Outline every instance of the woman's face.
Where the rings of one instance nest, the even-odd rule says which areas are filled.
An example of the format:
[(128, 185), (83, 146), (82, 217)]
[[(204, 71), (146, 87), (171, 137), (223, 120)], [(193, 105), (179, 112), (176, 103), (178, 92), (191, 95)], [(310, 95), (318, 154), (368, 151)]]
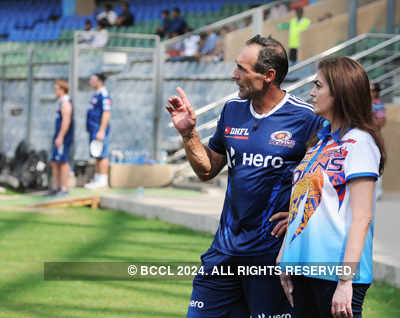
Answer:
[(62, 93), (62, 90), (59, 85), (55, 84), (54, 85), (54, 92), (57, 97), (60, 97)]
[(334, 100), (331, 94), (328, 84), (320, 71), (318, 71), (316, 78), (314, 81), (314, 85), (309, 95), (312, 97), (312, 103), (314, 106), (315, 114), (319, 115), (323, 117), (332, 123), (333, 117), (333, 110)]

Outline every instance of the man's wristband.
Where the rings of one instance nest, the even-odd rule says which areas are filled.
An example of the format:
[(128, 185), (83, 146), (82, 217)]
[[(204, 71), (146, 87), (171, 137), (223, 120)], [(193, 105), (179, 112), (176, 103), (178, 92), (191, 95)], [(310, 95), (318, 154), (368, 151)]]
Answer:
[(190, 132), (190, 133), (183, 135), (182, 136), (183, 140), (186, 141), (190, 140), (191, 139), (195, 136), (195, 132), (193, 131)]
[(352, 274), (344, 274), (338, 275), (339, 280), (346, 281), (353, 280), (354, 278), (354, 273), (350, 273)]

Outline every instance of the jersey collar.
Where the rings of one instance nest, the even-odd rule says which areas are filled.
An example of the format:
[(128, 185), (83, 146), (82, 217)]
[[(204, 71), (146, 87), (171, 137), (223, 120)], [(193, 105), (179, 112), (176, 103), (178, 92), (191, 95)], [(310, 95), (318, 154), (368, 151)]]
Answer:
[(255, 117), (256, 119), (260, 119), (268, 117), (274, 113), (282, 107), (287, 101), (290, 96), (290, 94), (285, 91), (285, 95), (280, 102), (267, 113), (263, 114), (259, 114), (255, 111), (251, 100), (250, 103), (250, 111), (254, 118)]
[(106, 90), (105, 86), (104, 86), (95, 92), (98, 94), (105, 92)]
[[(330, 137), (339, 144), (341, 144), (341, 130), (340, 128), (334, 132), (331, 132), (331, 124), (328, 124), (319, 131), (318, 130), (317, 137), (321, 140), (325, 140), (325, 139)], [(347, 129), (346, 133), (348, 131)]]

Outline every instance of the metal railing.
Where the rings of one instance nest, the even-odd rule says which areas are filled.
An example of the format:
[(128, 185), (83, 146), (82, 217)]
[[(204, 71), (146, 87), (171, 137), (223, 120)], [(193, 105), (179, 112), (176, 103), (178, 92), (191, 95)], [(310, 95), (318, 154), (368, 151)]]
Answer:
[[(368, 73), (377, 70), (381, 70), (385, 73), (375, 78), (370, 78), (373, 83), (378, 82), (389, 81), (389, 85), (381, 91), (381, 96), (384, 96), (395, 91), (400, 88), (400, 83), (396, 83), (393, 79), (400, 74), (400, 35), (384, 34), (374, 34), (366, 33), (358, 36), (308, 59), (290, 68), (288, 76), (299, 70), (304, 69), (313, 65), (316, 67), (316, 63), (323, 58), (332, 55), (339, 55), (346, 50), (353, 51), (352, 47), (357, 45), (366, 40), (382, 40), (382, 42), (374, 45), (358, 53), (351, 55), (352, 58), (359, 61), (363, 64), (365, 59), (379, 60), (364, 67)], [(202, 116), (211, 111), (222, 107), (226, 101), (237, 96), (237, 92), (220, 99), (220, 100), (204, 106), (196, 110), (196, 116)], [(289, 93), (301, 88), (305, 87), (311, 83), (315, 77), (316, 68), (311, 75), (286, 86), (283, 88)], [(214, 118), (200, 125), (195, 129), (199, 132), (216, 128), (218, 119)], [(168, 158), (168, 162), (174, 162), (185, 157), (185, 150), (181, 148)], [(183, 171), (190, 166), (186, 161), (177, 169)], [(208, 141), (211, 136), (211, 134), (201, 138), (203, 143)], [(308, 100), (308, 93), (298, 97)], [(399, 45), (397, 50), (392, 49), (394, 45)], [(169, 127), (173, 127), (173, 123), (169, 123)], [(377, 53), (380, 53), (377, 58)]]

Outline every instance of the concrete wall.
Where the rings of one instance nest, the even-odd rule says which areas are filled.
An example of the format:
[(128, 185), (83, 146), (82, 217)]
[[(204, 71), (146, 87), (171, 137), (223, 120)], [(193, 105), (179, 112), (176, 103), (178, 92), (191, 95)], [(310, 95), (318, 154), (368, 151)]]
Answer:
[(96, 9), (96, 5), (95, 0), (76, 0), (75, 7), (75, 13), (78, 15), (90, 15)]
[[(306, 59), (324, 51), (331, 47), (335, 46), (339, 42), (347, 40), (349, 18), (349, 14), (346, 12), (326, 21), (312, 25), (309, 29), (303, 32), (300, 36), (301, 47), (299, 50), (299, 59), (302, 60)], [(386, 0), (380, 0), (359, 8), (357, 16), (357, 33), (360, 34), (369, 32), (370, 30), (374, 28), (379, 31), (385, 27), (386, 23)], [(400, 23), (400, 9), (396, 10), (396, 24)], [(400, 8), (400, 1), (400, 0), (396, 0), (396, 8)]]
[(384, 173), (383, 184), (385, 191), (400, 191), (400, 171), (398, 165), (400, 161), (400, 105), (387, 105), (387, 122), (383, 130), (383, 135), (385, 143), (387, 154), (387, 160)]
[[(300, 35), (301, 46), (298, 53), (301, 61), (324, 51), (335, 45), (340, 41), (347, 40), (349, 15), (347, 14), (349, 5), (348, 0), (326, 0), (304, 8), (304, 16), (310, 18), (312, 22), (311, 27)], [(358, 34), (365, 33), (374, 28), (380, 29), (384, 27), (386, 22), (386, 0), (375, 1), (369, 4), (367, 0), (360, 0), (358, 14)], [(252, 36), (252, 31), (251, 26), (228, 33), (225, 42), (225, 59), (232, 62), (237, 56), (244, 45), (246, 40)], [(269, 20), (264, 23), (263, 30), (263, 35), (270, 35), (278, 40), (287, 48), (288, 36), (288, 31), (284, 30), (278, 30), (275, 26), (279, 23), (288, 23), (291, 18), (295, 16), (295, 12), (291, 12), (284, 17), (279, 19)], [(334, 17), (319, 23), (317, 19), (328, 12), (332, 13)], [(396, 10), (396, 24), (400, 23), (400, 10)], [(400, 0), (396, 0), (396, 8), (400, 8)]]
[[(327, 1), (322, 1), (304, 8), (304, 16), (311, 19), (312, 23), (317, 23), (318, 18), (328, 12), (330, 12), (334, 15), (345, 13), (348, 8), (348, 0), (325, 0)], [(229, 33), (226, 38), (225, 60), (233, 61), (239, 53), (246, 40), (250, 38), (252, 34), (252, 30), (251, 26), (246, 28), (237, 30)], [(278, 40), (287, 48), (288, 35), (288, 31), (282, 30), (278, 30), (275, 26), (279, 23), (288, 23), (295, 15), (294, 11), (291, 11), (284, 17), (277, 19), (268, 20), (264, 23), (263, 30), (263, 34), (272, 36)]]

